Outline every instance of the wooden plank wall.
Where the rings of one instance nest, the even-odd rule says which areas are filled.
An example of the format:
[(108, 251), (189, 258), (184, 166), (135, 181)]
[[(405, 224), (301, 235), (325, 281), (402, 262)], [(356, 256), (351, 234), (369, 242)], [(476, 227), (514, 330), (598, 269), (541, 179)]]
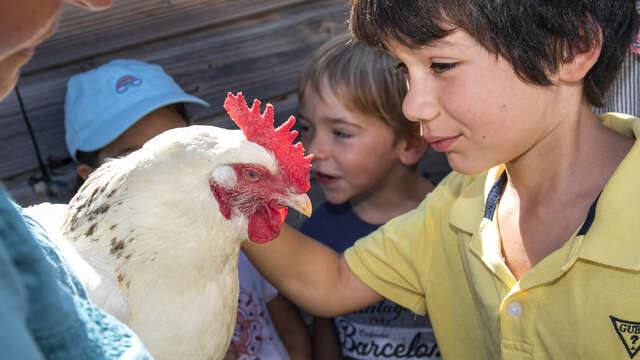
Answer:
[[(58, 202), (68, 200), (75, 177), (75, 164), (59, 165), (69, 159), (64, 140), (64, 100), (67, 80), (73, 75), (96, 67), (116, 58), (137, 59), (161, 65), (187, 92), (205, 99), (212, 107), (187, 106), (187, 110), (194, 122), (225, 127), (234, 127), (223, 112), (222, 104), (227, 92), (243, 91), (247, 99), (259, 98), (275, 105), (277, 122), (284, 121), (291, 114), (295, 114), (298, 106), (295, 91), (298, 71), (312, 52), (326, 40), (347, 29), (348, 1), (344, 0), (117, 0), (112, 8), (105, 11), (92, 13), (70, 6), (65, 7), (57, 33), (38, 48), (34, 57), (24, 68), (18, 85), (43, 158), (54, 164), (54, 179), (69, 186), (60, 192), (58, 197), (50, 197), (41, 188), (30, 186), (29, 179), (39, 174), (35, 153), (14, 92), (0, 104), (0, 178), (14, 199), (23, 206), (47, 201)], [(437, 179), (449, 171), (442, 157), (431, 153), (423, 166)]]

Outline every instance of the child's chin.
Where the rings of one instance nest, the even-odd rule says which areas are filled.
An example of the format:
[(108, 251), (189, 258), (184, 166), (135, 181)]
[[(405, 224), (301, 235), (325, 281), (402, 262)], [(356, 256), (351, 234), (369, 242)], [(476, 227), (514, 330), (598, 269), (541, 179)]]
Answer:
[(462, 174), (472, 176), (480, 174), (485, 172), (499, 164), (473, 163), (468, 161), (455, 161), (460, 160), (449, 156), (449, 154), (447, 154), (448, 163), (452, 170)]
[(328, 202), (333, 205), (341, 205), (346, 203), (348, 201), (334, 201), (327, 199), (327, 203)]
[(340, 205), (346, 203), (349, 199), (334, 193), (326, 191), (323, 188), (323, 193), (325, 200), (329, 203), (333, 205)]

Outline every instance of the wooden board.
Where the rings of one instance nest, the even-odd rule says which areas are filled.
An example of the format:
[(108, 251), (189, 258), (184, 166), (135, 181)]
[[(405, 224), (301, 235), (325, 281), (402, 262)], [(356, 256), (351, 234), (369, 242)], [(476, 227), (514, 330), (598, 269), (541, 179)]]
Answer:
[(308, 3), (309, 0), (134, 0), (118, 0), (106, 11), (92, 12), (70, 5), (65, 6), (56, 34), (37, 49), (38, 55), (22, 70), (26, 74), (72, 62), (76, 62), (99, 55), (117, 52), (127, 48), (157, 41), (163, 38), (180, 37), (185, 34), (207, 28), (223, 27), (228, 24), (243, 21), (259, 21), (269, 16), (274, 11)]

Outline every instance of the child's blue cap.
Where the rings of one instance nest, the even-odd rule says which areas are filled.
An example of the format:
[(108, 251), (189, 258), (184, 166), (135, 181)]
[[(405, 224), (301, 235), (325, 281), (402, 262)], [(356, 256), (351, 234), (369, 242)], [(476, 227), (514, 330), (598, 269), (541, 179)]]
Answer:
[(65, 127), (67, 147), (72, 158), (76, 161), (76, 150), (88, 152), (100, 149), (113, 141), (144, 116), (157, 109), (171, 104), (187, 102), (208, 106), (208, 102), (185, 93), (180, 87), (160, 66), (135, 60), (118, 59), (87, 72), (75, 75), (68, 81), (65, 106)]

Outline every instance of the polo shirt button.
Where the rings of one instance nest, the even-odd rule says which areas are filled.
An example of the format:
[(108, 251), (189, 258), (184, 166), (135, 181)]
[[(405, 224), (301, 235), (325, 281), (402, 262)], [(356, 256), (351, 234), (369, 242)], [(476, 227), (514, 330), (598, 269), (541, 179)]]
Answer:
[(516, 302), (512, 302), (507, 305), (506, 310), (506, 311), (509, 315), (513, 317), (517, 317), (521, 315), (522, 313), (522, 307), (520, 303)]

